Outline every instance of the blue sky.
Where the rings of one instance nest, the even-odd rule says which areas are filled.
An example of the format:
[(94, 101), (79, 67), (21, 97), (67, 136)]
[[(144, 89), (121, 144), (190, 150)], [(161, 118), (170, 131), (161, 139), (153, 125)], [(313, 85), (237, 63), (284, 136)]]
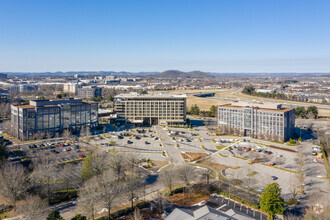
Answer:
[(185, 71), (196, 70), (212, 72), (330, 72), (330, 0), (112, 0), (20, 0), (0, 0), (0, 71), (7, 72), (21, 71), (23, 72), (97, 70), (132, 71), (161, 71), (169, 69), (177, 69)]

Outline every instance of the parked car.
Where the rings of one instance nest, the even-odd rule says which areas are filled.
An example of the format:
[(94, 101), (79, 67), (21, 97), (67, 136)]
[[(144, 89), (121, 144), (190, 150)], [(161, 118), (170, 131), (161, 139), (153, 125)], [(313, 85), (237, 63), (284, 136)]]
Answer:
[(279, 178), (275, 176), (271, 176), (272, 181), (273, 180), (277, 180)]

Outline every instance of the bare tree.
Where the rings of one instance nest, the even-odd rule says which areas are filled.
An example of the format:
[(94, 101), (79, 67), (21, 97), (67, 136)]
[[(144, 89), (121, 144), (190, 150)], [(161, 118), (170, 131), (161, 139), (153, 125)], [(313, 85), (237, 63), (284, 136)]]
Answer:
[(111, 168), (114, 172), (118, 180), (123, 176), (126, 165), (126, 163), (125, 158), (121, 155), (117, 154), (115, 155), (111, 155), (110, 160), (110, 164)]
[(164, 211), (167, 206), (168, 206), (169, 202), (165, 199), (164, 200), (163, 194), (159, 191), (158, 191), (153, 194), (153, 199), (155, 207), (157, 210), (159, 215), (161, 215)]
[(125, 189), (125, 191), (129, 200), (130, 202), (131, 200), (131, 206), (132, 210), (134, 206), (134, 201), (138, 198), (140, 193), (140, 189), (142, 188), (143, 184), (140, 178), (139, 178), (134, 175), (128, 175), (125, 179), (124, 183)]
[(120, 196), (123, 191), (123, 189), (122, 185), (117, 182), (113, 177), (113, 173), (108, 171), (108, 172), (103, 173), (103, 175), (98, 178), (98, 185), (97, 183), (98, 189), (99, 194), (100, 192), (100, 197), (101, 199), (107, 207), (108, 211), (108, 219), (111, 219), (111, 209), (115, 200)]
[(185, 184), (185, 186), (188, 190), (188, 197), (190, 197), (190, 185), (191, 181), (195, 178), (194, 168), (190, 166), (186, 165), (182, 165), (184, 166), (179, 167), (177, 171), (178, 178)]
[(160, 174), (160, 182), (169, 189), (170, 193), (171, 192), (174, 184), (176, 183), (177, 177), (175, 170), (172, 167), (171, 169), (167, 170)]
[(35, 196), (29, 195), (19, 204), (17, 209), (18, 213), (24, 216), (24, 219), (45, 219), (46, 217), (50, 211), (48, 207), (48, 203), (44, 200), (39, 197), (40, 196)]
[(28, 173), (21, 165), (15, 164), (9, 164), (7, 163), (1, 168), (0, 173), (1, 178), (0, 179), (0, 195), (5, 199), (11, 204), (13, 205), (15, 210), (16, 210), (16, 205), (17, 201), (23, 197), (26, 193), (30, 187), (30, 178)]
[(100, 200), (100, 196), (97, 185), (95, 184), (97, 181), (95, 176), (84, 183), (84, 186), (79, 190), (78, 195), (80, 199), (78, 205), (78, 209), (82, 211), (81, 212), (90, 214), (91, 215), (93, 220), (95, 219), (96, 209), (96, 207)]
[(65, 129), (62, 134), (62, 136), (66, 139), (64, 140), (68, 140), (72, 139), (72, 134), (70, 130), (69, 129)]
[(305, 155), (300, 151), (298, 151), (298, 154), (296, 159), (297, 167), (297, 176), (299, 184), (300, 192), (300, 193), (304, 193), (304, 186), (305, 178), (304, 174), (305, 166)]
[(139, 209), (135, 209), (134, 211), (131, 219), (134, 220), (143, 220), (143, 218)]
[(212, 178), (212, 171), (210, 169), (206, 168), (202, 170), (201, 177), (206, 183), (208, 187), (210, 183), (210, 179)]
[(33, 171), (32, 176), (33, 179), (36, 184), (41, 186), (42, 191), (41, 192), (45, 193), (48, 199), (48, 202), (50, 202), (51, 197), (53, 189), (54, 189), (55, 181), (55, 175), (56, 171), (54, 165), (53, 167), (54, 160), (55, 158), (51, 155), (41, 155), (41, 156), (34, 159), (33, 163), (36, 164)]
[(93, 154), (92, 159), (92, 166), (93, 174), (97, 176), (101, 175), (104, 171), (110, 168), (110, 164), (108, 155), (103, 153), (104, 154)]
[(61, 173), (61, 177), (64, 185), (66, 189), (67, 195), (69, 189), (72, 185), (75, 180), (73, 178), (73, 171), (75, 168), (76, 167), (70, 164), (67, 164), (62, 168)]

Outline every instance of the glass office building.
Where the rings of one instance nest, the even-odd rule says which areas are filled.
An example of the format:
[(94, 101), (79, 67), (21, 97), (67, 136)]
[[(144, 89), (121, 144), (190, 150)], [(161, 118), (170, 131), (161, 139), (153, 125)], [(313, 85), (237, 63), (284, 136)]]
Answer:
[(22, 140), (33, 139), (45, 136), (46, 135), (55, 135), (61, 132), (65, 129), (68, 129), (75, 133), (80, 131), (83, 127), (90, 127), (92, 130), (98, 126), (98, 103), (83, 101), (80, 99), (67, 98), (69, 99), (49, 100), (38, 100), (30, 101), (30, 105), (25, 105), (11, 106), (11, 129), (13, 135)]

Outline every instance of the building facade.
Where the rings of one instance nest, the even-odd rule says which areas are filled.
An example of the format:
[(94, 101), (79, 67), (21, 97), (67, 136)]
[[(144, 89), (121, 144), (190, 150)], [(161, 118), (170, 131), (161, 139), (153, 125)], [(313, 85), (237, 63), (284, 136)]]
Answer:
[(102, 97), (102, 88), (94, 86), (85, 86), (81, 88), (78, 88), (77, 92), (77, 96), (80, 98), (87, 99), (99, 97)]
[(66, 93), (71, 93), (75, 95), (77, 94), (78, 87), (79, 87), (77, 83), (67, 83), (63, 85), (63, 92)]
[(0, 79), (5, 79), (3, 80), (7, 79), (7, 74), (3, 73), (0, 73)]
[(0, 103), (5, 103), (10, 102), (10, 95), (8, 90), (0, 89)]
[(29, 91), (38, 90), (38, 86), (37, 85), (25, 84), (21, 84), (17, 85), (11, 86), (11, 92), (21, 93), (27, 91)]
[(238, 102), (234, 102), (230, 104), (218, 106), (218, 127), (220, 132), (226, 133), (230, 133), (243, 136), (249, 136), (257, 138), (286, 141), (292, 137), (294, 133), (295, 121), (295, 113), (293, 108), (284, 108), (279, 104), (264, 104), (258, 103)]
[(145, 94), (143, 95), (135, 93), (130, 93), (128, 94), (121, 94), (115, 97), (115, 111), (120, 119), (126, 119), (126, 123), (138, 124), (151, 125), (169, 125), (184, 124), (186, 121), (186, 95), (177, 95), (155, 94)]
[(86, 102), (79, 99), (67, 98), (69, 99), (49, 100), (38, 100), (30, 101), (30, 105), (25, 105), (11, 106), (11, 129), (13, 135), (22, 140), (37, 138), (38, 135), (43, 135), (50, 134), (54, 135), (61, 132), (65, 129), (68, 129), (74, 132), (78, 132), (81, 128), (88, 127), (94, 130), (98, 125), (98, 103)]

